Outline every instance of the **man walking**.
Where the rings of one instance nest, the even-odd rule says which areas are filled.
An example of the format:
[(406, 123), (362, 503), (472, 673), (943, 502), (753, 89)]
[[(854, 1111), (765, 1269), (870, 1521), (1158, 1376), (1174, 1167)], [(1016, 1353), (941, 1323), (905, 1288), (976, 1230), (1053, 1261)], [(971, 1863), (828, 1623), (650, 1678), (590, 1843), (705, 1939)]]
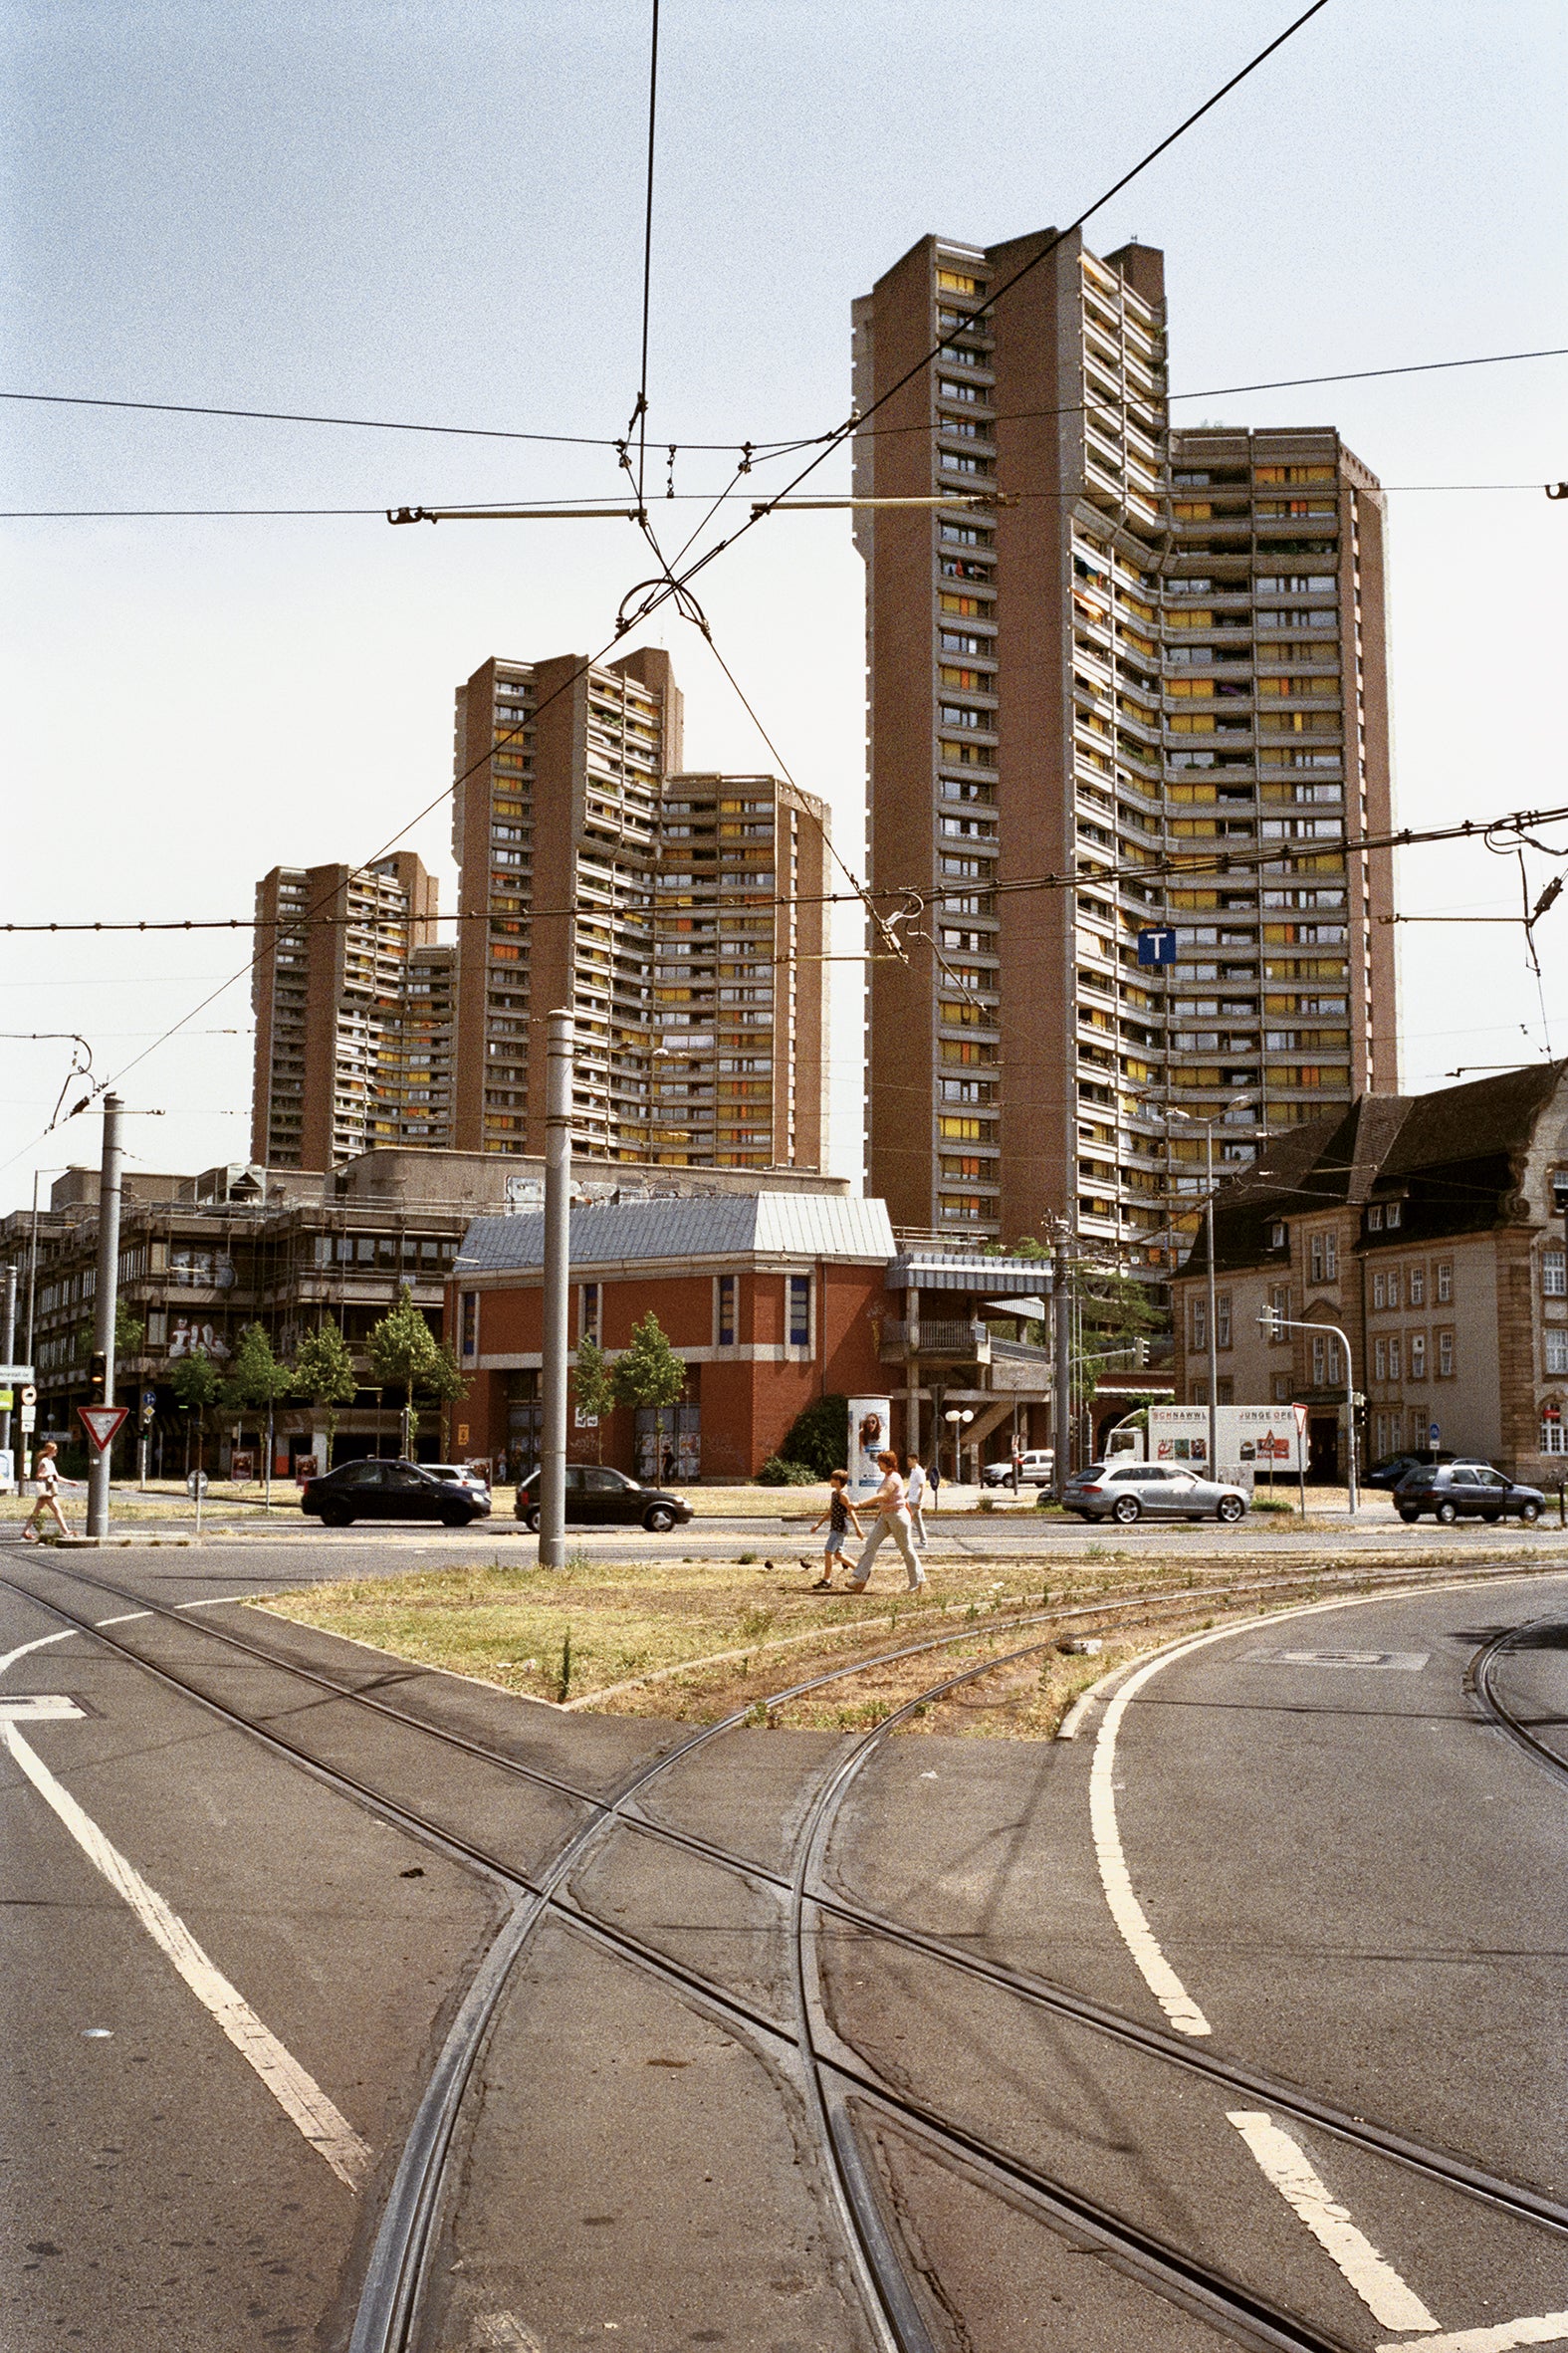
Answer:
[(920, 1545), (925, 1545), (928, 1539), (924, 1516), (924, 1506), (928, 1483), (927, 1476), (918, 1453), (912, 1452), (906, 1455), (905, 1468), (907, 1483), (906, 1499), (915, 1537)]
[(856, 1592), (864, 1590), (874, 1558), (884, 1539), (891, 1534), (906, 1565), (908, 1590), (914, 1591), (927, 1582), (913, 1545), (910, 1515), (907, 1509), (905, 1483), (899, 1472), (896, 1454), (884, 1450), (875, 1458), (884, 1478), (870, 1503), (877, 1516), (876, 1525), (861, 1553), (849, 1589)]

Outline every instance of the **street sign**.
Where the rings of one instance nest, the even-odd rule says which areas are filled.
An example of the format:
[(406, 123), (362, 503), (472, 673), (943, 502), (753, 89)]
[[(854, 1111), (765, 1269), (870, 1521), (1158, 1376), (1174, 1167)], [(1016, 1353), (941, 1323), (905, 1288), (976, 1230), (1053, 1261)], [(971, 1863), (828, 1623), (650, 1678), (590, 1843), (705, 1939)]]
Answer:
[(144, 1409), (155, 1409), (157, 1402), (157, 1393), (155, 1389), (144, 1389), (141, 1395), (141, 1404)]
[(1174, 927), (1140, 928), (1137, 937), (1137, 959), (1139, 966), (1147, 968), (1164, 968), (1174, 965), (1176, 958), (1176, 933)]
[(36, 1402), (28, 1403), (25, 1395), (20, 1411), (20, 1429), (24, 1434), (33, 1432), (36, 1427)]
[(0, 1387), (0, 1411), (10, 1411), (14, 1403), (13, 1393), (10, 1387)]
[(20, 1402), (24, 1408), (35, 1406), (37, 1401), (37, 1390), (30, 1380), (24, 1383), (21, 1388)]
[(1428, 1444), (1430, 1449), (1437, 1449), (1441, 1447), (1441, 1424), (1435, 1420), (1429, 1424), (1429, 1433)]
[(107, 1451), (126, 1418), (129, 1408), (124, 1406), (100, 1405), (96, 1406), (79, 1406), (77, 1410), (95, 1448), (101, 1453)]
[(32, 1383), (35, 1377), (35, 1367), (30, 1364), (0, 1364), (0, 1385), (8, 1385)]

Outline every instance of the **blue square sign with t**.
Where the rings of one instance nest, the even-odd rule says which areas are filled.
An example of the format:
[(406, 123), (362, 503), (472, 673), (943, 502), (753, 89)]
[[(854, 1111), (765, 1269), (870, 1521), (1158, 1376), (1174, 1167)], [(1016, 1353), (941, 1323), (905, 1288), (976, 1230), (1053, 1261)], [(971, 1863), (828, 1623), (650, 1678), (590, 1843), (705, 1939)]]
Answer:
[(1176, 933), (1174, 928), (1140, 928), (1137, 943), (1137, 960), (1140, 967), (1164, 968), (1174, 965), (1176, 958)]

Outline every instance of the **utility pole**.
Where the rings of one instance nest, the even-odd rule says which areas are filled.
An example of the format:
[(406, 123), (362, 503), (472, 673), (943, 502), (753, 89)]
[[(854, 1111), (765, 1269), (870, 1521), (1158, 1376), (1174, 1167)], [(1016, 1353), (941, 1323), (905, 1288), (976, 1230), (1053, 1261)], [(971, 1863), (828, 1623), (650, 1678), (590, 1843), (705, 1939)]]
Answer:
[(541, 1566), (563, 1568), (566, 1432), (566, 1360), (569, 1341), (568, 1294), (571, 1128), (574, 1029), (572, 1012), (563, 1010), (548, 1014), (546, 1100), (545, 1234), (542, 1350), (542, 1416), (538, 1557)]
[[(15, 1338), (17, 1295), (17, 1271), (14, 1263), (7, 1263), (4, 1273), (3, 1344), (4, 1361), (8, 1365), (15, 1361)], [(0, 1411), (0, 1453), (9, 1453), (11, 1446), (12, 1410), (8, 1405)]]
[[(105, 1357), (104, 1405), (114, 1404), (114, 1359), (120, 1215), (120, 1188), (119, 1097), (111, 1092), (104, 1097), (104, 1131), (99, 1213), (97, 1281), (95, 1300), (95, 1352)], [(87, 1533), (101, 1537), (108, 1535), (112, 1448), (94, 1448), (91, 1457)]]
[(1214, 1199), (1213, 1121), (1205, 1123), (1206, 1159), (1206, 1211), (1208, 1382), (1209, 1453), (1207, 1471), (1211, 1481), (1219, 1478), (1217, 1442), (1218, 1410), (1218, 1366), (1217, 1288)]
[(1068, 1227), (1063, 1220), (1058, 1225), (1051, 1272), (1047, 1278), (1048, 1293), (1053, 1308), (1054, 1357), (1052, 1434), (1053, 1440), (1053, 1485), (1058, 1502), (1070, 1473), (1072, 1319), (1072, 1292), (1068, 1253)]

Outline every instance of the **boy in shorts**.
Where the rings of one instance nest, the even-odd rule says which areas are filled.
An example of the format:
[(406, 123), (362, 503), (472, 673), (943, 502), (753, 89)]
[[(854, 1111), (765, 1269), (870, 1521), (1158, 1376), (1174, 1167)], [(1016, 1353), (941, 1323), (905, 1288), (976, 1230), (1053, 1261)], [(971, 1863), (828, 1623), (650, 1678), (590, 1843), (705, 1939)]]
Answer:
[(823, 1574), (812, 1590), (831, 1590), (834, 1565), (842, 1556), (846, 1534), (851, 1525), (858, 1540), (863, 1532), (848, 1494), (847, 1471), (835, 1470), (830, 1476), (831, 1493), (826, 1511), (813, 1526), (812, 1532), (826, 1522), (828, 1526), (823, 1554)]

